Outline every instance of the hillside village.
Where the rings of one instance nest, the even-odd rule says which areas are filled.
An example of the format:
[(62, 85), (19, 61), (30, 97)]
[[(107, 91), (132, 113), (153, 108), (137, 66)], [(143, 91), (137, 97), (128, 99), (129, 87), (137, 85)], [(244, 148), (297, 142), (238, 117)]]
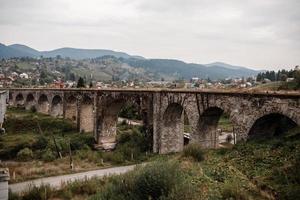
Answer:
[(100, 88), (175, 88), (214, 89), (232, 89), (237, 88), (250, 89), (263, 83), (269, 83), (278, 80), (286, 82), (294, 82), (293, 71), (299, 71), (299, 66), (296, 66), (294, 70), (289, 71), (283, 76), (279, 73), (277, 79), (268, 79), (272, 73), (266, 72), (265, 77), (263, 72), (258, 74), (258, 76), (242, 77), (230, 77), (222, 79), (215, 79), (195, 77), (188, 79), (172, 75), (165, 76), (164, 74), (154, 73), (142, 67), (133, 67), (112, 56), (105, 56), (93, 59), (89, 59), (77, 60), (58, 56), (54, 58), (18, 58), (2, 59), (0, 62), (0, 87), (36, 87), (59, 88), (72, 88), (77, 87), (77, 81), (81, 76), (84, 81), (85, 87)]

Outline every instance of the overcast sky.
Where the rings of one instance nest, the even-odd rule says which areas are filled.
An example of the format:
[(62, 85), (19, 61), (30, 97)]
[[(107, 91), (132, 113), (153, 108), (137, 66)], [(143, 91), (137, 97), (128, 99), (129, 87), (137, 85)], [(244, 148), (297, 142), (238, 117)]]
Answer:
[(218, 61), (261, 69), (269, 69), (290, 68), (300, 64), (300, 0), (173, 0), (48, 0), (0, 0), (0, 43), (8, 44), (21, 43), (40, 50), (49, 50), (62, 47), (93, 48), (110, 49), (143, 56), (149, 58), (169, 58), (180, 59), (187, 62), (206, 63)]

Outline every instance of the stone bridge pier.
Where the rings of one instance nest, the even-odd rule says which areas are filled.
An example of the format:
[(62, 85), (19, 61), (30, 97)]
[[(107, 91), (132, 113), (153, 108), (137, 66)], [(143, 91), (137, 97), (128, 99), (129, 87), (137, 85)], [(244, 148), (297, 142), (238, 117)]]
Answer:
[(233, 93), (220, 91), (175, 90), (119, 89), (95, 90), (73, 89), (9, 89), (9, 105), (19, 107), (23, 107), (29, 110), (35, 108), (38, 112), (51, 115), (55, 117), (63, 117), (70, 120), (77, 125), (78, 130), (82, 132), (93, 132), (95, 140), (95, 147), (103, 149), (111, 149), (115, 147), (116, 143), (118, 114), (123, 107), (129, 104), (135, 106), (142, 117), (143, 123), (147, 134), (153, 136), (153, 152), (162, 154), (182, 151), (184, 144), (183, 134), (184, 134), (185, 121), (188, 121), (190, 129), (190, 143), (198, 143), (205, 148), (214, 148), (218, 146), (218, 140), (217, 125), (222, 114), (226, 114), (233, 125), (234, 129), (233, 131), (237, 141), (259, 136), (274, 136), (299, 125), (300, 123), (300, 93), (288, 94), (247, 93), (237, 92)]

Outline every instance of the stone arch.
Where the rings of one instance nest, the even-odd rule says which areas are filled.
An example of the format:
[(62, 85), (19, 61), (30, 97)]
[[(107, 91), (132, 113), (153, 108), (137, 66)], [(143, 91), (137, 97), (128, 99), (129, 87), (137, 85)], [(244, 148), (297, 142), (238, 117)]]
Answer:
[(183, 150), (184, 141), (183, 137), (184, 131), (184, 110), (183, 106), (178, 103), (170, 103), (166, 109), (163, 114), (163, 120), (161, 130), (161, 140), (160, 153), (179, 152)]
[(256, 119), (250, 128), (249, 132), (248, 133), (248, 138), (264, 137), (268, 137), (279, 136), (283, 134), (287, 131), (298, 126), (296, 122), (288, 116), (281, 113), (276, 112), (272, 112), (261, 116), (257, 118)]
[(98, 120), (98, 122), (100, 129), (100, 135), (98, 143), (99, 143), (102, 149), (106, 149), (107, 150), (115, 148), (116, 142), (117, 129), (118, 115), (122, 108), (126, 103), (126, 100), (120, 99), (119, 99), (112, 101), (103, 103), (103, 111), (101, 115)]
[(26, 98), (25, 106), (26, 110), (30, 110), (33, 106), (34, 108), (35, 103), (35, 99), (33, 94), (31, 93), (29, 93)]
[(93, 102), (92, 98), (87, 95), (84, 95), (81, 102), (80, 109), (80, 131), (85, 132), (92, 132), (94, 129), (94, 123)]
[(193, 134), (193, 142), (195, 142), (200, 143), (203, 147), (208, 148), (210, 148), (217, 147), (218, 143), (218, 139), (217, 128), (219, 120), (221, 116), (224, 112), (224, 110), (219, 107), (210, 107), (206, 109), (205, 109), (200, 116), (198, 122), (196, 129), (196, 133)]
[(73, 120), (71, 121), (76, 122), (77, 118), (77, 99), (74, 95), (70, 95), (66, 100), (66, 107), (65, 114), (65, 118), (68, 119)]
[(49, 103), (48, 98), (45, 94), (41, 94), (38, 100), (38, 104), (37, 108), (38, 112), (45, 114), (48, 114), (49, 112)]
[(24, 104), (24, 98), (22, 93), (21, 93), (17, 94), (17, 95), (15, 99), (15, 102), (17, 106), (23, 106)]
[(61, 96), (57, 95), (55, 95), (52, 99), (51, 106), (51, 110), (50, 115), (56, 117), (61, 116), (63, 113), (63, 107), (62, 100)]

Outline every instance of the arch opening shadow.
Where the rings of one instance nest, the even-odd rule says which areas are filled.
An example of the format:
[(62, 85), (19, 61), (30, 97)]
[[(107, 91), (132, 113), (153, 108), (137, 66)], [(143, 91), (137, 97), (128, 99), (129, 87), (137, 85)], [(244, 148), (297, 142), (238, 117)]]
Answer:
[(48, 114), (49, 112), (49, 104), (48, 97), (44, 94), (43, 94), (39, 97), (38, 102), (38, 112), (45, 114)]
[(196, 142), (198, 142), (205, 148), (215, 148), (219, 146), (219, 137), (220, 131), (218, 128), (218, 124), (220, 119), (224, 112), (221, 108), (215, 107), (211, 107), (207, 109), (206, 109), (200, 117), (198, 122), (197, 131), (195, 136)]
[(12, 93), (9, 92), (9, 105), (13, 105), (13, 97)]
[(286, 116), (282, 114), (276, 113), (272, 113), (263, 116), (257, 119), (252, 126), (248, 134), (249, 139), (260, 138), (278, 137), (282, 136), (288, 131), (298, 126), (293, 120)]
[[(117, 128), (118, 120), (118, 116), (121, 111), (124, 107), (126, 103), (126, 101), (122, 99), (118, 99), (113, 101), (109, 103), (108, 104), (103, 113), (103, 116), (100, 117), (102, 118), (97, 120), (99, 120), (100, 130), (100, 140), (99, 142), (101, 146), (101, 148), (106, 149), (104, 150), (114, 149), (116, 145)], [(126, 123), (126, 119), (125, 118), (121, 120), (120, 119), (120, 123)], [(123, 116), (125, 115), (125, 111), (123, 111)]]
[(17, 107), (25, 105), (24, 104), (24, 98), (22, 94), (20, 92), (16, 97), (15, 101), (16, 99), (16, 103)]
[(117, 134), (121, 133), (119, 128), (122, 127), (125, 131), (129, 127), (139, 125), (143, 125), (143, 122), (140, 120), (141, 116), (139, 106), (134, 102), (130, 102), (130, 103), (123, 99), (118, 99), (106, 104), (105, 109), (102, 116), (98, 120), (100, 128), (100, 142), (101, 148), (108, 150), (110, 149), (114, 149), (116, 145), (117, 141)]
[(59, 95), (55, 95), (52, 100), (51, 109), (51, 113), (50, 111), (51, 116), (58, 117), (58, 116), (62, 116), (63, 112), (62, 99)]
[(33, 93), (32, 95), (31, 93), (27, 95), (26, 100), (25, 106), (26, 110), (29, 110), (33, 108), (35, 103), (35, 99), (33, 95)]

